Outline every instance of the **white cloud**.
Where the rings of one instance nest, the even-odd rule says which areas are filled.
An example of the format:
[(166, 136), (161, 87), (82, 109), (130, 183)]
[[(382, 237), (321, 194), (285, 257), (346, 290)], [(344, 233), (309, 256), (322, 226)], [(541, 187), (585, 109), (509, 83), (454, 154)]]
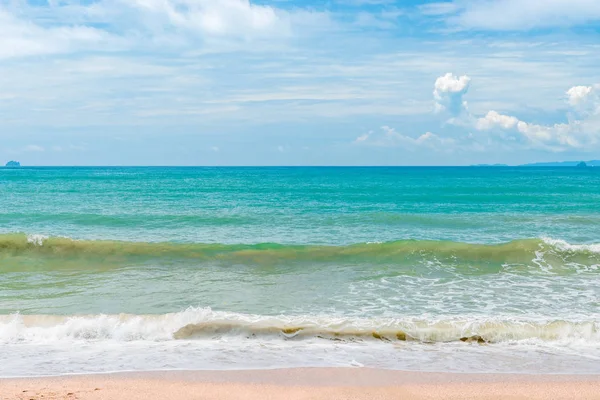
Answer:
[(427, 132), (415, 138), (397, 132), (395, 129), (388, 126), (382, 126), (380, 132), (371, 131), (356, 138), (353, 143), (357, 145), (365, 145), (379, 147), (395, 147), (400, 146), (410, 148), (415, 148), (419, 146), (424, 146), (432, 148), (435, 148), (443, 144), (447, 145), (455, 142), (453, 139), (446, 138), (442, 138), (430, 132)]
[(85, 146), (77, 145), (70, 144), (66, 146), (56, 145), (51, 146), (47, 148), (39, 145), (32, 144), (26, 146), (22, 148), (23, 151), (28, 152), (45, 152), (46, 150), (50, 150), (54, 152), (73, 151), (81, 151), (85, 150)]
[(219, 152), (220, 150), (220, 148), (216, 146), (212, 146), (211, 149), (211, 151), (215, 152)]
[(286, 22), (273, 7), (253, 4), (248, 0), (136, 0), (130, 1), (122, 0), (122, 4), (129, 4), (140, 12), (149, 24), (159, 25), (161, 29), (173, 27), (212, 36), (233, 36), (243, 38), (248, 38), (256, 35), (273, 34), (282, 34), (287, 29)]
[(355, 143), (359, 143), (366, 142), (369, 138), (372, 132), (368, 132), (370, 133), (364, 134), (356, 138)]
[(418, 7), (420, 12), (425, 15), (432, 16), (437, 16), (455, 13), (459, 8), (457, 4), (450, 2), (438, 2), (436, 3), (430, 3), (422, 5)]
[(357, 14), (354, 25), (358, 27), (374, 28), (383, 29), (392, 29), (396, 27), (393, 14), (388, 16), (365, 12), (362, 12)]
[(45, 148), (41, 146), (37, 145), (28, 145), (22, 150), (29, 152), (44, 152), (45, 150)]
[(484, 117), (476, 119), (475, 128), (481, 131), (490, 131), (497, 130), (518, 132), (534, 147), (552, 151), (563, 151), (570, 148), (585, 149), (600, 143), (600, 102), (596, 93), (597, 85), (593, 86), (579, 86), (573, 87), (566, 92), (568, 104), (575, 110), (575, 118), (566, 123), (547, 125), (534, 124), (523, 121), (514, 116), (504, 115), (494, 111), (489, 111)]
[[(532, 144), (537, 147), (553, 151), (563, 151), (570, 147), (575, 148), (582, 147), (583, 143), (579, 137), (581, 133), (579, 129), (580, 125), (578, 122), (570, 124), (558, 124), (547, 126), (527, 123), (520, 120), (517, 126), (519, 132), (529, 139)], [(593, 144), (595, 140), (587, 141), (587, 144)]]
[(594, 87), (588, 86), (577, 86), (570, 88), (567, 92), (569, 104), (574, 107), (576, 107), (585, 102), (592, 92)]
[(449, 24), (461, 28), (468, 29), (514, 31), (541, 28), (562, 27), (575, 26), (600, 21), (600, 1), (596, 0), (484, 0), (480, 1), (457, 1), (453, 3), (461, 8), (459, 12), (448, 19)]
[(435, 108), (436, 112), (446, 111), (452, 116), (456, 117), (467, 111), (467, 103), (463, 100), (463, 96), (468, 92), (470, 84), (470, 78), (466, 75), (458, 77), (453, 75), (452, 73), (448, 73), (436, 79), (433, 93), (435, 101)]
[(600, 114), (600, 85), (595, 85), (593, 86), (577, 86), (573, 87), (567, 91), (568, 103), (579, 116), (586, 116), (594, 114)]
[[(555, 152), (564, 151), (570, 149), (587, 150), (592, 148), (600, 143), (600, 85), (571, 87), (566, 93), (567, 101), (571, 109), (567, 116), (569, 123), (560, 123), (547, 125), (523, 121), (515, 116), (500, 113), (494, 110), (489, 110), (483, 117), (478, 117), (470, 112), (463, 97), (468, 91), (470, 79), (466, 76), (459, 78), (449, 73), (436, 80), (435, 85), (434, 97), (436, 102), (436, 110), (450, 110), (452, 115), (460, 115), (460, 118), (452, 118), (448, 121), (458, 126), (489, 132), (488, 141), (493, 140), (499, 145), (512, 142), (516, 143), (525, 143), (525, 147), (540, 149)], [(475, 137), (462, 138), (474, 143)], [(456, 145), (464, 147), (464, 143)]]
[(477, 119), (476, 124), (476, 129), (481, 130), (490, 130), (499, 127), (505, 129), (511, 129), (515, 127), (519, 122), (517, 118), (510, 116), (500, 114), (495, 111), (489, 111), (485, 117)]
[(0, 59), (37, 55), (64, 53), (94, 47), (103, 42), (108, 43), (111, 39), (111, 35), (103, 31), (88, 26), (61, 26), (45, 28), (30, 21), (18, 18), (0, 6)]
[(35, 55), (60, 54), (81, 51), (91, 52), (138, 49), (146, 51), (150, 48), (161, 50), (187, 47), (206, 51), (210, 46), (210, 51), (256, 51), (255, 47), (248, 47), (249, 42), (260, 40), (270, 46), (289, 38), (293, 33), (304, 34), (318, 25), (328, 25), (332, 21), (323, 17), (324, 13), (308, 10), (286, 10), (272, 6), (257, 4), (249, 0), (101, 0), (90, 2), (83, 0), (59, 1), (49, 1), (47, 5), (33, 6), (25, 2), (7, 2), (0, 0), (0, 59)]

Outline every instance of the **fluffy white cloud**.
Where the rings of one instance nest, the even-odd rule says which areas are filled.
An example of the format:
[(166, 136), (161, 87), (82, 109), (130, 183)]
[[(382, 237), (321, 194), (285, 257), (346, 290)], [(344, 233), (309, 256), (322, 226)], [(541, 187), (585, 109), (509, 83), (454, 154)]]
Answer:
[(600, 1), (594, 0), (484, 0), (480, 1), (453, 1), (460, 8), (459, 12), (449, 18), (448, 22), (452, 25), (460, 28), (469, 29), (494, 30), (526, 30), (540, 28), (562, 27), (573, 26), (600, 21)]
[(479, 151), (483, 148), (493, 146), (506, 148), (510, 142), (513, 146), (520, 143), (526, 147), (556, 152), (572, 149), (585, 150), (600, 143), (600, 100), (598, 96), (600, 85), (574, 87), (566, 92), (568, 102), (574, 111), (568, 115), (572, 117), (568, 123), (562, 123), (547, 125), (525, 122), (514, 116), (504, 114), (491, 110), (481, 117), (473, 115), (468, 109), (464, 97), (468, 91), (471, 81), (467, 75), (459, 77), (449, 73), (438, 78), (434, 85), (434, 96), (437, 112), (445, 111), (453, 117), (448, 121), (463, 128), (468, 128), (489, 132), (491, 136), (479, 137), (473, 135), (445, 137), (428, 132), (416, 138), (399, 133), (387, 126), (383, 126), (380, 132), (370, 132), (356, 138), (353, 144), (358, 144), (383, 147), (402, 146), (408, 147), (425, 146), (449, 151), (453, 149), (474, 150)]
[(577, 86), (573, 87), (567, 91), (568, 99), (569, 104), (574, 107), (578, 106), (582, 103), (586, 102), (593, 90), (593, 87), (589, 86)]
[(415, 148), (419, 146), (424, 146), (434, 148), (444, 144), (450, 144), (454, 142), (454, 139), (442, 138), (430, 132), (427, 132), (415, 138), (410, 136), (401, 134), (394, 129), (388, 126), (382, 126), (380, 132), (371, 131), (356, 138), (353, 144), (381, 147), (394, 147), (401, 146), (409, 148)]
[(477, 119), (476, 124), (476, 129), (481, 130), (490, 130), (499, 127), (505, 129), (511, 129), (515, 127), (520, 121), (515, 117), (500, 114), (495, 111), (489, 111), (485, 117)]
[(466, 75), (458, 77), (450, 73), (448, 73), (436, 79), (433, 93), (435, 101), (435, 108), (436, 112), (447, 111), (450, 115), (455, 117), (458, 116), (467, 110), (467, 103), (463, 100), (463, 96), (468, 92), (471, 79)]
[(534, 124), (523, 121), (513, 116), (504, 115), (494, 111), (490, 111), (483, 117), (476, 120), (474, 128), (482, 131), (492, 130), (514, 131), (522, 135), (534, 147), (552, 151), (561, 151), (571, 148), (583, 149), (600, 143), (600, 102), (597, 93), (598, 84), (594, 86), (579, 86), (573, 87), (566, 92), (568, 104), (573, 108), (575, 118), (566, 123), (547, 125)]
[(581, 137), (580, 124), (576, 122), (572, 124), (558, 124), (547, 126), (527, 123), (520, 120), (517, 126), (519, 132), (529, 139), (531, 143), (538, 147), (554, 151), (562, 151), (569, 147), (576, 148), (582, 147), (583, 144), (582, 139), (593, 139), (591, 140), (586, 140), (586, 144), (593, 144), (597, 141), (592, 138), (587, 138)]
[(568, 102), (575, 112), (581, 116), (587, 116), (595, 114), (600, 114), (600, 85), (595, 85), (593, 86), (577, 86), (573, 87), (567, 91)]

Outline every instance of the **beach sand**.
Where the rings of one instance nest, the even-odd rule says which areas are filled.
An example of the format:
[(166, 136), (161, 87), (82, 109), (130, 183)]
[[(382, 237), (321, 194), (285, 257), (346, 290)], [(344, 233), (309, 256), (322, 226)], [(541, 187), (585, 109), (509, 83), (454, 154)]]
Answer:
[(297, 400), (315, 400), (438, 399), (538, 399), (542, 400), (559, 399), (600, 399), (600, 376), (465, 374), (426, 373), (362, 369), (334, 368), (242, 371), (186, 371), (108, 374), (68, 376), (42, 378), (0, 379), (0, 399), (48, 400), (53, 399), (88, 399), (92, 400), (111, 399), (143, 400), (150, 399), (263, 400), (274, 399)]

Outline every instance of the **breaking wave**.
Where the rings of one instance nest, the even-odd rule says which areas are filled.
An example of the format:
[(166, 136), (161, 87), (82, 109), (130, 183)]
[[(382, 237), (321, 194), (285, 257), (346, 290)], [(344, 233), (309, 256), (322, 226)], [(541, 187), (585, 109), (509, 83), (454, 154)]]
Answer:
[(600, 343), (600, 322), (595, 320), (581, 321), (500, 318), (456, 317), (431, 320), (414, 318), (383, 318), (367, 319), (321, 316), (265, 316), (213, 311), (209, 308), (191, 308), (182, 312), (162, 315), (98, 315), (76, 316), (23, 315), (17, 314), (0, 316), (0, 343), (25, 343), (40, 344), (68, 340), (99, 341), (108, 340), (123, 341), (217, 340), (233, 337), (245, 340), (292, 340), (383, 341), (405, 341), (427, 343), (463, 342), (496, 343), (533, 340), (544, 341)]
[[(0, 266), (0, 270), (37, 267), (43, 269), (59, 268), (72, 263), (78, 267), (100, 263), (107, 263), (112, 266), (145, 262), (149, 260), (187, 260), (230, 264), (267, 265), (305, 263), (355, 263), (375, 265), (404, 265), (413, 266), (420, 261), (435, 261), (445, 265), (466, 266), (469, 273), (494, 273), (502, 271), (509, 265), (511, 272), (528, 272), (533, 267), (542, 271), (565, 272), (600, 271), (600, 244), (571, 244), (564, 241), (549, 238), (517, 240), (499, 244), (479, 244), (444, 241), (404, 240), (382, 243), (374, 242), (340, 246), (310, 245), (291, 245), (270, 243), (254, 244), (221, 244), (158, 242), (134, 242), (99, 240), (76, 240), (65, 237), (49, 237), (41, 235), (1, 234), (0, 239), (0, 258), (12, 260)], [(29, 261), (19, 263), (25, 258)]]

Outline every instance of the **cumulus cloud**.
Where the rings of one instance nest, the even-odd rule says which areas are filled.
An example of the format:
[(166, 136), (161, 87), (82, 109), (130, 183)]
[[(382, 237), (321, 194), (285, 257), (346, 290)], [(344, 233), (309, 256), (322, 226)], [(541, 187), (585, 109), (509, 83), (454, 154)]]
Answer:
[(483, 117), (476, 119), (474, 127), (481, 131), (492, 131), (496, 130), (519, 133), (534, 147), (552, 151), (562, 151), (571, 148), (583, 149), (600, 143), (600, 99), (598, 95), (598, 85), (592, 86), (579, 86), (573, 87), (566, 92), (568, 105), (572, 108), (571, 118), (568, 123), (562, 123), (550, 125), (533, 124), (521, 120), (514, 116), (504, 115), (492, 110)]
[(569, 105), (574, 109), (572, 110), (581, 116), (587, 116), (595, 114), (600, 114), (600, 85), (596, 85), (592, 86), (577, 86), (573, 87), (566, 92)]
[(582, 147), (583, 144), (582, 139), (593, 139), (591, 140), (586, 140), (587, 144), (592, 144), (597, 141), (592, 137), (588, 138), (581, 137), (580, 125), (577, 121), (571, 124), (558, 124), (547, 126), (527, 123), (520, 120), (517, 126), (518, 131), (530, 140), (530, 142), (539, 147), (554, 151), (562, 151), (569, 147), (576, 148)]
[[(584, 150), (600, 144), (600, 84), (589, 86), (576, 86), (566, 91), (566, 99), (570, 109), (567, 115), (568, 122), (546, 125), (524, 121), (515, 116), (504, 114), (494, 110), (489, 110), (484, 116), (476, 116), (469, 111), (464, 97), (468, 91), (471, 81), (468, 76), (457, 77), (449, 72), (435, 80), (434, 95), (437, 112), (444, 111), (449, 113), (452, 117), (449, 122), (462, 127), (471, 128), (481, 132), (485, 131), (490, 133), (489, 140), (495, 136), (498, 143), (512, 141), (526, 143), (526, 146), (555, 152), (576, 149)], [(356, 140), (364, 141), (370, 140), (369, 136), (363, 135)]]
[(499, 127), (505, 129), (511, 129), (515, 127), (520, 121), (515, 117), (500, 114), (495, 111), (489, 111), (486, 116), (478, 119), (477, 119), (475, 127), (479, 130), (490, 130)]
[(413, 148), (420, 146), (433, 147), (431, 148), (437, 147), (442, 144), (449, 144), (453, 142), (453, 139), (442, 138), (430, 132), (427, 132), (417, 137), (413, 137), (399, 133), (395, 129), (388, 126), (382, 126), (380, 131), (378, 132), (371, 131), (356, 138), (353, 143), (357, 145), (364, 145), (380, 147), (395, 147), (399, 146)]
[(582, 103), (586, 102), (593, 90), (593, 87), (589, 86), (577, 86), (573, 87), (567, 91), (568, 101), (570, 105), (574, 107), (578, 106)]
[(458, 77), (450, 73), (448, 73), (436, 79), (433, 92), (435, 103), (435, 108), (436, 112), (448, 112), (451, 116), (456, 117), (466, 112), (467, 110), (467, 102), (462, 98), (465, 96), (469, 89), (471, 79), (466, 75)]

